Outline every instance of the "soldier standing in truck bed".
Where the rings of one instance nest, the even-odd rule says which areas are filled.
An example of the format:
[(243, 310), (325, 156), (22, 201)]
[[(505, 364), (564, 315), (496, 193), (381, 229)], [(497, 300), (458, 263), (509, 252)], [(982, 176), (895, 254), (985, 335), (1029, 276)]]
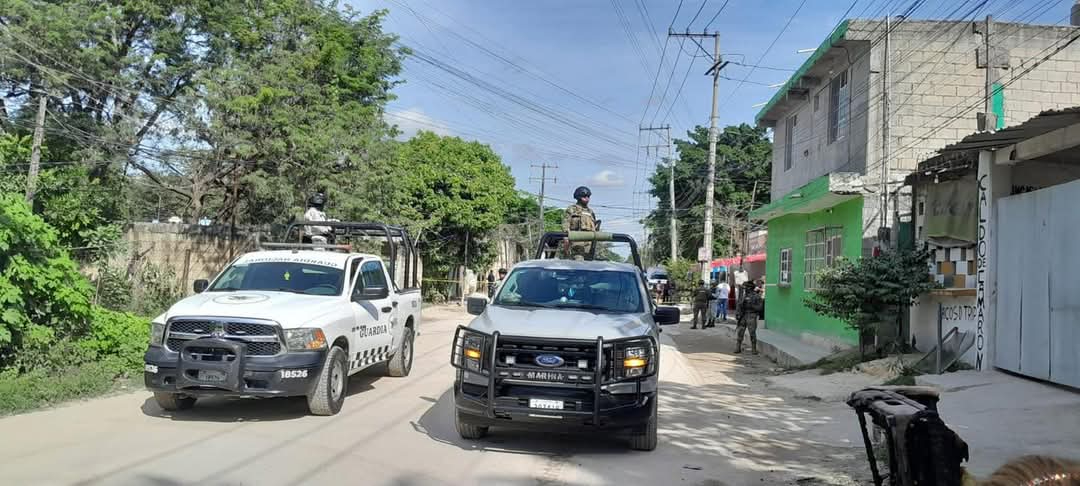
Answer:
[[(591, 191), (588, 187), (582, 186), (573, 191), (576, 202), (565, 210), (563, 221), (563, 231), (568, 233), (572, 231), (598, 231), (599, 223), (593, 210), (588, 207), (591, 195)], [(568, 255), (575, 260), (583, 260), (592, 252), (592, 243), (584, 242), (575, 242), (571, 243), (567, 240)]]

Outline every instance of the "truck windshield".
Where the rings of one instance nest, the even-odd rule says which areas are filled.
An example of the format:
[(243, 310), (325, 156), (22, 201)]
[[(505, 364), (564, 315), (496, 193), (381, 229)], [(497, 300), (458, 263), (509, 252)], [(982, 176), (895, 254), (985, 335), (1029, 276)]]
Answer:
[(214, 292), (241, 291), (246, 290), (277, 291), (316, 295), (341, 295), (344, 279), (344, 270), (332, 267), (292, 262), (257, 262), (259, 263), (238, 264), (231, 266), (214, 283), (207, 291)]
[(502, 286), (494, 302), (495, 305), (558, 308), (573, 308), (628, 313), (642, 312), (642, 299), (640, 289), (640, 276), (632, 272), (584, 270), (528, 268), (520, 268), (513, 271)]

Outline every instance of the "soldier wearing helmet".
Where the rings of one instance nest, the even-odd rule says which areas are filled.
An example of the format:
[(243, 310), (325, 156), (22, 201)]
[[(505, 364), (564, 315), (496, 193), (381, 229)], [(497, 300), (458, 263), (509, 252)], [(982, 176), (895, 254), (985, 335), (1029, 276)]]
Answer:
[[(567, 232), (574, 231), (599, 231), (599, 223), (593, 210), (588, 207), (592, 191), (587, 187), (581, 186), (574, 191), (575, 204), (569, 206), (564, 213), (563, 224), (563, 231)], [(592, 243), (576, 242), (567, 244), (570, 257), (576, 260), (584, 260), (592, 251)]]
[[(304, 221), (335, 221), (337, 220), (327, 218), (324, 209), (327, 200), (326, 195), (322, 192), (316, 192), (308, 198), (308, 208), (304, 215)], [(305, 237), (304, 239), (311, 243), (324, 244), (331, 242), (333, 237), (332, 230), (329, 226), (317, 226), (313, 225), (304, 227)]]

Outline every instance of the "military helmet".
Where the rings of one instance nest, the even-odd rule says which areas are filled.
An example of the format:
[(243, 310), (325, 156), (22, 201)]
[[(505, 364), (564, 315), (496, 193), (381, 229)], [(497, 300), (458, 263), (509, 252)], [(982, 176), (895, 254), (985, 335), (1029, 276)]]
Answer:
[(320, 207), (326, 204), (326, 195), (321, 192), (317, 192), (309, 197), (308, 202), (310, 206)]
[(573, 195), (575, 200), (579, 200), (585, 197), (591, 197), (591, 191), (588, 187), (584, 186), (579, 186), (581, 187), (576, 188)]

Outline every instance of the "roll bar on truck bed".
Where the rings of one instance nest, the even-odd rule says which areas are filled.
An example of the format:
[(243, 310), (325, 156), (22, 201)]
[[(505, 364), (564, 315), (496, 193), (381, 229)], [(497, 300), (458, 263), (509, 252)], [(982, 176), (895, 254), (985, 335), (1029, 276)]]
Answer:
[[(372, 239), (385, 239), (389, 247), (388, 266), (390, 275), (397, 279), (397, 265), (400, 250), (404, 265), (403, 280), (402, 285), (403, 289), (420, 289), (419, 256), (405, 227), (394, 226), (381, 223), (329, 221), (299, 221), (288, 225), (283, 243), (259, 243), (260, 247), (271, 249), (320, 249), (342, 251), (352, 251), (352, 244), (341, 244), (341, 241), (364, 241)], [(312, 226), (331, 227), (336, 244), (320, 244), (304, 243), (304, 228)]]
[[(557, 253), (560, 249), (561, 243), (565, 241), (574, 242), (586, 242), (597, 243), (610, 242), (625, 243), (629, 245), (633, 262), (636, 266), (644, 272), (642, 261), (636, 241), (629, 234), (586, 231), (572, 231), (568, 232), (547, 232), (541, 238), (536, 252), (535, 259), (543, 259), (547, 253)], [(586, 260), (595, 260), (598, 245), (593, 244)]]

